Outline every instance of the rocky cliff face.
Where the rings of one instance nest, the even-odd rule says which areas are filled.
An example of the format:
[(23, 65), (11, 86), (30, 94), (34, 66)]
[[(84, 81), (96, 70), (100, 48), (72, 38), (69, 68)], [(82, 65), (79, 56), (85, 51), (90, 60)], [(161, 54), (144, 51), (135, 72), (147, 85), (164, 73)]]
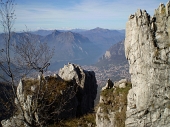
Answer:
[[(36, 89), (39, 88), (39, 79), (27, 79), (21, 80), (17, 88), (17, 93), (18, 101), (16, 98), (15, 103), (18, 107), (18, 110), (13, 117), (9, 118), (11, 119), (1, 121), (3, 127), (16, 126), (47, 126), (49, 124), (55, 123), (59, 120), (80, 116), (93, 110), (94, 106), (94, 100), (96, 96), (97, 92), (97, 86), (96, 82), (95, 73), (91, 71), (87, 71), (83, 70), (80, 66), (72, 64), (68, 64), (63, 68), (59, 70), (59, 74), (54, 76), (47, 76), (41, 81), (46, 84), (41, 85), (41, 89)], [(40, 97), (37, 99), (42, 101), (37, 101), (33, 100), (38, 96)], [(38, 103), (38, 108), (36, 111), (36, 103)], [(21, 105), (23, 111), (19, 111)], [(26, 125), (24, 121), (28, 121), (27, 125)], [(24, 113), (25, 119), (22, 118)], [(35, 94), (38, 92), (39, 94)]]
[(135, 14), (130, 16), (129, 20), (126, 25), (125, 53), (127, 58), (130, 65), (130, 69), (129, 71), (131, 76), (132, 88), (129, 92), (128, 97), (128, 102), (126, 116), (127, 117), (126, 122), (126, 127), (142, 127), (151, 126), (155, 127), (157, 126), (162, 127), (166, 127), (170, 126), (170, 67), (170, 1), (166, 5), (160, 4), (159, 8), (155, 10), (155, 14), (152, 18), (146, 11), (138, 10)]

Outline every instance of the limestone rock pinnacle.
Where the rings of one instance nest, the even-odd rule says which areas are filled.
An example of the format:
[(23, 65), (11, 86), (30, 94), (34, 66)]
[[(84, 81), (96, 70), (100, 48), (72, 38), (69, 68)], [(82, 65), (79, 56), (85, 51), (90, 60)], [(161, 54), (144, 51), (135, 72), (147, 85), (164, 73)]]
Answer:
[(126, 122), (126, 127), (134, 127), (134, 126), (138, 127), (153, 126), (153, 127), (158, 126), (165, 127), (170, 126), (170, 67), (170, 1), (166, 5), (162, 4), (156, 9), (153, 18), (145, 11), (139, 10), (134, 14), (133, 19), (131, 15), (126, 25), (125, 53), (129, 63), (130, 67), (129, 71), (131, 75), (132, 88), (129, 92), (128, 97), (128, 102), (126, 116), (127, 117)]

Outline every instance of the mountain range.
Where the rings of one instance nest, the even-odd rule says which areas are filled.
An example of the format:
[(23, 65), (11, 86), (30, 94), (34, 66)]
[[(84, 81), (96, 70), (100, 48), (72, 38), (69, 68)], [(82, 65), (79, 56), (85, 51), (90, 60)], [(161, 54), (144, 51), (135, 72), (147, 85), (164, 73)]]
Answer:
[[(69, 31), (65, 30), (40, 30), (32, 32), (30, 32), (31, 34), (30, 33), (31, 38), (36, 38), (37, 41), (43, 42), (47, 43), (50, 48), (54, 49), (54, 55), (51, 61), (51, 70), (56, 70), (60, 68), (65, 64), (69, 62), (78, 64), (83, 65), (90, 65), (95, 64), (98, 60), (108, 48), (112, 45), (124, 39), (124, 30), (111, 30), (99, 28), (89, 30), (75, 29)], [(22, 42), (22, 38), (25, 36), (29, 36), (25, 34), (27, 33), (13, 33), (12, 36), (13, 43), (16, 44), (19, 42), (23, 43)], [(2, 46), (3, 40), (3, 34), (0, 34), (0, 42)]]
[(70, 31), (62, 32), (54, 30), (51, 34), (50, 34), (46, 36), (41, 39), (42, 42), (47, 42), (50, 47), (55, 49), (54, 52), (55, 52), (52, 60), (52, 64), (51, 68), (58, 66), (62, 68), (63, 64), (70, 62), (79, 64), (83, 65), (82, 64), (88, 65), (94, 63), (98, 58), (101, 53), (101, 50), (99, 46), (92, 42), (86, 37), (78, 33), (75, 33)]
[[(70, 31), (71, 32), (80, 34), (84, 36), (85, 37), (86, 37), (92, 42), (97, 43), (95, 44), (100, 45), (102, 52), (102, 54), (111, 46), (116, 43), (123, 40), (125, 37), (125, 30), (113, 30), (105, 29), (97, 27), (97, 28), (92, 29), (90, 30), (80, 29), (64, 30), (58, 30), (56, 31), (61, 32), (66, 32)], [(46, 36), (53, 33), (55, 31), (57, 30), (40, 30), (39, 30), (37, 31), (31, 32), (31, 33), (43, 36)]]

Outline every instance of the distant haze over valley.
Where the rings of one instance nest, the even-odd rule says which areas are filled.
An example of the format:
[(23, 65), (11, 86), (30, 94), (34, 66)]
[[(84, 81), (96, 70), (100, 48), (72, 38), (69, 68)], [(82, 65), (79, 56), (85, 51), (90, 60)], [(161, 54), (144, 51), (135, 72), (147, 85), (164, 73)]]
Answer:
[[(124, 55), (124, 48), (125, 30), (114, 30), (104, 29), (98, 27), (90, 30), (77, 29), (69, 30), (44, 30), (32, 31), (28, 32), (31, 34), (23, 33), (13, 33), (12, 36), (12, 42), (16, 45), (22, 43), (22, 38), (25, 36), (30, 36), (33, 40), (46, 43), (52, 49), (54, 49), (54, 54), (51, 61), (51, 64), (48, 69), (49, 71), (56, 72), (66, 64), (69, 63), (73, 63), (78, 64), (85, 67), (85, 69), (87, 69), (95, 71), (96, 75), (99, 85), (104, 85), (105, 79), (106, 81), (108, 77), (115, 81), (121, 78), (127, 78), (128, 76), (128, 67), (127, 62)], [(0, 42), (2, 45), (3, 38), (3, 34), (0, 34)]]
[[(95, 64), (102, 55), (113, 45), (125, 39), (125, 30), (114, 30), (104, 29), (98, 27), (90, 30), (79, 29), (67, 30), (46, 30), (30, 31), (31, 35), (30, 34), (31, 38), (36, 38), (36, 41), (44, 42), (48, 44), (48, 46), (52, 49), (54, 49), (54, 54), (52, 59), (51, 62), (50, 70), (57, 70), (62, 67), (69, 62), (78, 64), (83, 65), (91, 65)], [(12, 39), (14, 43), (19, 44), (18, 42), (22, 40), (19, 39), (23, 37), (25, 33), (13, 33), (12, 35)], [(3, 34), (0, 34), (0, 41), (3, 41)]]
[(78, 63), (76, 64), (85, 65), (90, 65), (95, 64), (98, 60), (105, 52), (108, 49), (114, 44), (125, 39), (125, 30), (114, 30), (104, 29), (99, 27), (89, 30), (80, 29), (66, 30), (53, 30), (47, 31), (49, 30), (43, 30), (35, 31), (34, 34), (44, 36), (41, 41), (46, 42), (48, 43), (50, 47), (55, 47), (55, 54), (52, 61), (53, 63), (51, 67), (53, 68), (53, 64), (55, 68), (57, 64), (58, 66), (62, 67), (64, 63), (65, 64), (69, 62)]

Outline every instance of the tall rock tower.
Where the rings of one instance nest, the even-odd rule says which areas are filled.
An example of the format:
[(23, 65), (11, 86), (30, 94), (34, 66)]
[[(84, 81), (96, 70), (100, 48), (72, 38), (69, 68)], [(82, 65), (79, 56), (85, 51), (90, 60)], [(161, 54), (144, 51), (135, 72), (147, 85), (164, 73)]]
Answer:
[(129, 63), (130, 67), (129, 71), (131, 76), (132, 88), (128, 94), (128, 102), (126, 116), (127, 118), (125, 123), (127, 127), (170, 127), (170, 1), (166, 5), (160, 4), (159, 8), (155, 10), (154, 16), (152, 17), (145, 11), (138, 10), (135, 14), (130, 16), (129, 20), (126, 25), (125, 53)]

